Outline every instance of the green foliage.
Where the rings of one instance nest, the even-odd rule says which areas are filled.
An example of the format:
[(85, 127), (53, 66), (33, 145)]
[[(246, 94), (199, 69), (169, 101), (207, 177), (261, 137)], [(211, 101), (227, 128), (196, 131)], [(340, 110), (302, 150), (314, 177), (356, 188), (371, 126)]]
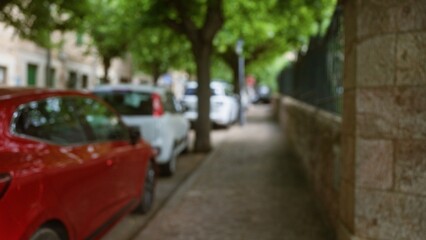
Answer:
[(160, 74), (166, 72), (171, 68), (185, 70), (188, 72), (194, 72), (194, 62), (191, 55), (190, 44), (183, 36), (177, 35), (168, 28), (142, 28), (135, 37), (130, 49), (137, 69), (150, 74), (156, 78)]
[(334, 8), (335, 0), (303, 0), (283, 1), (275, 0), (253, 1), (228, 1), (225, 8), (226, 23), (223, 29), (218, 35), (215, 41), (216, 50), (218, 55), (228, 66), (231, 70), (236, 71), (236, 65), (233, 63), (236, 61), (235, 44), (240, 37), (244, 40), (244, 54), (246, 61), (246, 67), (249, 72), (256, 75), (256, 71), (265, 72), (260, 66), (269, 66), (286, 51), (299, 48), (308, 42), (310, 36), (319, 33), (324, 30), (322, 22), (330, 16)]
[(88, 32), (92, 39), (92, 43), (96, 48), (100, 56), (105, 60), (109, 61), (113, 58), (123, 56), (130, 43), (132, 33), (128, 28), (133, 22), (132, 16), (128, 15), (126, 11), (125, 5), (123, 5), (123, 1), (117, 0), (90, 0), (90, 4), (89, 13), (85, 19), (82, 29), (86, 32)]
[(21, 37), (31, 40), (43, 47), (49, 47), (52, 45), (50, 35), (54, 30), (64, 31), (75, 28), (81, 21), (87, 10), (86, 0), (77, 1), (57, 0), (29, 0), (25, 1), (19, 0), (1, 0), (0, 7), (0, 20), (8, 25), (13, 26)]

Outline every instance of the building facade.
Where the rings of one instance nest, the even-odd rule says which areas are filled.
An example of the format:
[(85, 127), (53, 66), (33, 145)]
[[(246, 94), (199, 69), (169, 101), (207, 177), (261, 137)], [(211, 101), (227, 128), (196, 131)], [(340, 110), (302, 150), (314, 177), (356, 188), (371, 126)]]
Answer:
[[(90, 47), (90, 40), (87, 36), (81, 35), (71, 32), (62, 34), (58, 33), (52, 34), (52, 39), (56, 46), (49, 50), (38, 46), (34, 43), (20, 38), (14, 29), (5, 25), (0, 22), (0, 86), (26, 86), (71, 89), (85, 89), (101, 83), (102, 76), (104, 71), (100, 60), (94, 48)], [(109, 83), (128, 82), (132, 81), (132, 73), (131, 58), (126, 56), (125, 60), (119, 59), (114, 59), (109, 70)], [(51, 77), (47, 77), (47, 68), (50, 56), (50, 72)]]

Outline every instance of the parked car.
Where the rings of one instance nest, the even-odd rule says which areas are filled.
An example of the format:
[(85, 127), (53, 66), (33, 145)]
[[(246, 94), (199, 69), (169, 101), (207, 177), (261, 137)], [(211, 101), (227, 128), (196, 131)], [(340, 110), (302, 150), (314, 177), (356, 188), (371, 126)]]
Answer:
[(142, 134), (143, 138), (147, 140), (158, 152), (156, 160), (163, 175), (172, 175), (176, 170), (176, 158), (179, 154), (187, 149), (189, 144), (188, 135), (190, 129), (190, 125), (188, 121), (183, 115), (183, 110), (181, 105), (174, 97), (172, 93), (163, 88), (139, 85), (122, 84), (118, 85), (109, 85), (99, 86), (94, 89), (93, 93), (102, 98), (116, 109), (122, 116), (125, 123), (130, 126), (138, 127)]
[(97, 239), (116, 222), (127, 213), (136, 208), (139, 212), (145, 212), (151, 207), (154, 194), (155, 174), (153, 162), (154, 152), (148, 143), (140, 139), (138, 132), (125, 126), (116, 112), (93, 95), (72, 91), (0, 88), (0, 239), (62, 240), (69, 239)]
[[(221, 126), (228, 127), (237, 120), (239, 107), (238, 100), (234, 95), (230, 86), (230, 85), (224, 82), (216, 81), (212, 81), (210, 84), (211, 93), (210, 102), (210, 120), (215, 124)], [(198, 85), (197, 82), (189, 82), (186, 87), (185, 93), (182, 101), (186, 109), (185, 115), (187, 119), (191, 121), (192, 124), (194, 124), (198, 117), (198, 104), (197, 89)]]
[(256, 90), (257, 94), (257, 102), (265, 103), (269, 103), (271, 102), (272, 92), (270, 88), (266, 85), (259, 85)]

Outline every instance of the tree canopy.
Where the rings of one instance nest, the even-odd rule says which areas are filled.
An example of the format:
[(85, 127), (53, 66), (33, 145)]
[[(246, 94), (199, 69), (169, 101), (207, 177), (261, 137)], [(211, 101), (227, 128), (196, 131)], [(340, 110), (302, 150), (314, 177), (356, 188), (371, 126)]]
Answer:
[(210, 71), (211, 61), (211, 57), (213, 53), (213, 40), (222, 27), (225, 20), (223, 6), (223, 0), (140, 0), (143, 5), (141, 9), (142, 13), (142, 23), (147, 26), (160, 26), (167, 27), (175, 33), (184, 37), (189, 41), (191, 50), (196, 67), (196, 74), (198, 83), (198, 89), (197, 93), (198, 99), (198, 119), (195, 126), (196, 132), (195, 150), (204, 152), (211, 150), (210, 131), (211, 126), (209, 117), (210, 109), (210, 80), (211, 76)]
[(169, 28), (162, 28), (154, 27), (152, 28), (147, 28), (141, 29), (140, 34), (136, 35), (134, 41), (132, 42), (130, 51), (132, 52), (133, 58), (136, 68), (151, 75), (155, 84), (162, 73), (166, 72), (170, 69), (177, 69), (184, 70), (188, 72), (194, 72), (194, 66), (191, 54), (190, 44), (184, 37), (174, 34)]
[[(215, 40), (216, 53), (227, 65), (232, 70), (235, 83), (237, 74), (237, 55), (235, 51), (235, 44), (239, 38), (244, 40), (244, 54), (247, 70), (253, 74), (259, 73), (263, 74), (265, 65), (272, 63), (285, 52), (299, 47), (307, 43), (309, 36), (318, 33), (318, 21), (326, 19), (329, 14), (330, 16), (334, 6), (334, 0), (320, 0), (316, 1), (308, 0), (281, 1), (273, 0), (266, 0), (264, 1), (229, 1), (226, 8), (226, 21), (223, 29)], [(238, 92), (239, 87), (235, 86)]]
[(87, 11), (88, 7), (86, 0), (77, 1), (57, 0), (29, 0), (25, 1), (19, 0), (1, 0), (0, 5), (0, 20), (8, 25), (13, 26), (21, 37), (31, 40), (44, 47), (48, 47), (51, 42), (50, 34), (56, 30), (64, 31), (73, 29), (81, 22)]
[(127, 13), (127, 6), (124, 1), (116, 0), (90, 0), (88, 10), (83, 22), (80, 26), (80, 30), (89, 34), (92, 40), (91, 45), (95, 47), (102, 61), (104, 68), (103, 82), (109, 82), (108, 72), (113, 58), (125, 56), (132, 41), (134, 32), (131, 31), (134, 24), (134, 17)]

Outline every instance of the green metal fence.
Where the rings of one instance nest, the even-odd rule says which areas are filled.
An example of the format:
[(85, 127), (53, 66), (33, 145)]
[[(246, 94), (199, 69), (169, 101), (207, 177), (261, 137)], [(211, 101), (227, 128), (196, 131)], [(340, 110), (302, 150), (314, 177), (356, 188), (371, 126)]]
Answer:
[(340, 114), (342, 109), (343, 81), (344, 48), (343, 17), (343, 9), (338, 5), (334, 13), (330, 24), (324, 36), (315, 36), (311, 38), (308, 48), (306, 52), (301, 51), (298, 53), (297, 60), (283, 69), (278, 76), (278, 84), (280, 93), (291, 96), (295, 98), (333, 113)]

